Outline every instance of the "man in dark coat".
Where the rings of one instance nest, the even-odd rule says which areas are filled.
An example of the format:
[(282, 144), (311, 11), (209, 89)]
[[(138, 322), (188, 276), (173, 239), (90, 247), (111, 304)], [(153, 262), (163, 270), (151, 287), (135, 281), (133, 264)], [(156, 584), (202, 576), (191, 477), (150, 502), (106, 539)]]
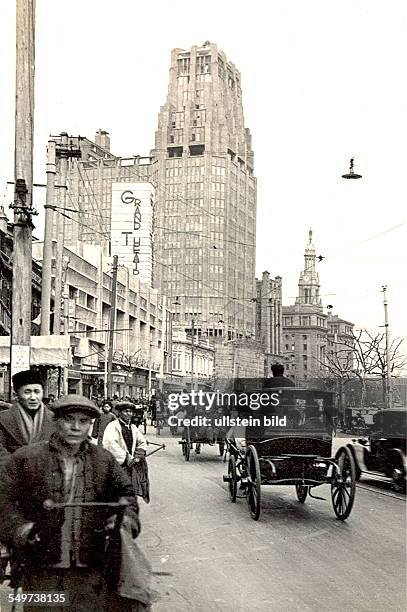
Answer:
[(17, 398), (12, 407), (0, 412), (0, 470), (9, 456), (23, 446), (43, 440), (48, 440), (55, 428), (52, 413), (43, 403), (43, 385), (39, 374), (32, 369), (15, 374), (12, 379), (13, 385)]
[(112, 411), (112, 403), (108, 400), (103, 400), (101, 407), (102, 411), (99, 419), (96, 419), (92, 430), (92, 438), (96, 439), (98, 444), (102, 445), (103, 438), (104, 432), (108, 424), (114, 420), (116, 420), (116, 416)]
[(273, 375), (273, 377), (265, 380), (264, 386), (265, 388), (286, 387), (295, 387), (295, 383), (289, 378), (284, 375), (284, 365), (276, 363), (271, 366), (271, 370)]
[[(129, 503), (122, 524), (136, 537), (140, 530), (137, 502), (129, 478), (110, 453), (101, 447), (90, 444), (87, 439), (92, 419), (100, 416), (100, 410), (91, 400), (79, 395), (67, 395), (55, 402), (53, 407), (56, 429), (49, 441), (28, 445), (16, 451), (5, 464), (0, 483), (0, 539), (13, 549), (24, 551), (25, 567), (22, 585), (24, 592), (66, 592), (69, 604), (55, 609), (67, 612), (86, 612), (93, 610), (100, 612), (131, 612), (150, 609), (134, 600), (120, 598), (115, 592), (106, 587), (105, 569), (110, 563), (112, 570), (120, 566), (120, 556), (110, 560), (105, 548), (106, 539), (105, 530), (113, 525), (112, 508), (100, 507), (85, 508), (73, 505), (85, 502), (118, 502), (123, 499)], [(48, 607), (25, 606), (25, 612), (46, 612)], [(62, 509), (52, 509), (52, 502), (73, 504)]]

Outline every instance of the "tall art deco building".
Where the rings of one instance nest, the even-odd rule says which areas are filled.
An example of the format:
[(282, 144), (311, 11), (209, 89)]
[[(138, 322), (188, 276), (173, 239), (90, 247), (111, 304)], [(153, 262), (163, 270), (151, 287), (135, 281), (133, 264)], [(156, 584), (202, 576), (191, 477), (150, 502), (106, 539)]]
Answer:
[(154, 282), (162, 294), (169, 296), (174, 310), (174, 324), (190, 329), (194, 320), (195, 333), (206, 333), (211, 336), (246, 337), (254, 333), (256, 206), (256, 180), (253, 173), (253, 153), (250, 133), (244, 123), (240, 73), (216, 45), (207, 42), (200, 46), (193, 46), (189, 51), (178, 49), (172, 50), (168, 95), (165, 103), (160, 110), (155, 140), (155, 148), (151, 153), (154, 163), (155, 195)]

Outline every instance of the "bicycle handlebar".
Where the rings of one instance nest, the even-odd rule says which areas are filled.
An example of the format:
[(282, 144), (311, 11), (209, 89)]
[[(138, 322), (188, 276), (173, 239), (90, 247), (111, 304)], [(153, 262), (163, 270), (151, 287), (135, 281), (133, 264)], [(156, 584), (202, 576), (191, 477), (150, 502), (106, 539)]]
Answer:
[(55, 502), (51, 499), (46, 499), (43, 504), (44, 509), (49, 510), (65, 508), (70, 507), (102, 507), (121, 508), (125, 508), (130, 505), (129, 501), (125, 499), (121, 500), (118, 502), (81, 502), (63, 503), (59, 503)]

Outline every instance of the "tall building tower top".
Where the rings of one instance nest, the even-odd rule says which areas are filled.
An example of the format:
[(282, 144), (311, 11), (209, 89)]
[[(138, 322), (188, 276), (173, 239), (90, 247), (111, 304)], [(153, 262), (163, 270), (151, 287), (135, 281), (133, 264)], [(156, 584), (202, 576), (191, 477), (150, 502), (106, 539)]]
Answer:
[(245, 126), (240, 73), (215, 44), (205, 40), (203, 45), (196, 45), (187, 50), (178, 48), (172, 50), (167, 97), (159, 113), (154, 149), (152, 153), (155, 179), (157, 186), (155, 205), (154, 280), (156, 287), (173, 302), (181, 302), (174, 313), (174, 322), (190, 330), (192, 318), (196, 332), (230, 339), (254, 335), (254, 312), (252, 299), (255, 291), (256, 185), (250, 132)]
[(241, 75), (235, 66), (215, 44), (206, 41), (202, 46), (194, 46), (189, 50), (178, 48), (172, 50), (169, 85), (166, 104), (162, 107), (153, 155), (163, 151), (168, 152), (168, 157), (180, 157), (201, 155), (205, 153), (230, 155), (232, 159), (243, 165), (245, 170), (252, 175), (254, 162), (250, 131), (244, 125), (241, 82)]
[(301, 271), (299, 279), (299, 292), (296, 300), (296, 304), (307, 304), (317, 306), (321, 306), (321, 301), (319, 295), (320, 286), (318, 273), (315, 268), (316, 254), (315, 248), (312, 239), (313, 234), (311, 228), (309, 231), (309, 240), (306, 246), (304, 254), (304, 269)]

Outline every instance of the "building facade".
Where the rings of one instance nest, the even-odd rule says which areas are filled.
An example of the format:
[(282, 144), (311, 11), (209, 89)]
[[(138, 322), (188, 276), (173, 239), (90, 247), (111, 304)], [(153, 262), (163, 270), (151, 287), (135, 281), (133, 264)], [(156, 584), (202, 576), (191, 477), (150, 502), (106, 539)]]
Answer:
[(334, 315), (325, 313), (320, 296), (320, 286), (319, 275), (316, 269), (316, 254), (312, 239), (312, 229), (310, 232), (304, 255), (304, 267), (300, 274), (298, 286), (298, 295), (294, 305), (283, 306), (283, 328), (282, 349), (287, 376), (291, 377), (298, 384), (305, 384), (312, 379), (328, 377), (329, 373), (329, 362), (332, 358), (332, 352), (335, 351), (342, 361), (348, 358), (345, 353), (339, 353), (338, 345), (339, 339), (351, 343), (353, 324)]
[(172, 383), (178, 382), (185, 389), (190, 390), (193, 380), (195, 389), (199, 389), (201, 384), (212, 380), (214, 372), (215, 351), (208, 338), (195, 336), (193, 346), (192, 343), (192, 336), (188, 335), (182, 328), (173, 328), (172, 339), (172, 359), (170, 375), (170, 379)]
[[(66, 375), (66, 390), (72, 393), (103, 394), (106, 380), (107, 349), (112, 293), (112, 273), (108, 258), (104, 254), (101, 246), (79, 243), (64, 248), (64, 280), (63, 331), (70, 336), (73, 364)], [(114, 335), (113, 372), (113, 385), (112, 394), (148, 397), (159, 384), (158, 380), (167, 374), (171, 350), (171, 340), (168, 327), (169, 311), (156, 290), (142, 283), (130, 273), (128, 268), (119, 266), (117, 278), (117, 294)], [(43, 243), (35, 243), (32, 248), (35, 259), (42, 260)], [(55, 261), (56, 245), (54, 241), (53, 248)]]
[[(10, 347), (12, 320), (12, 287), (13, 265), (13, 224), (9, 222), (3, 207), (0, 207), (0, 329), (1, 343), (0, 350), (0, 399), (10, 399)], [(57, 381), (59, 368), (61, 363), (67, 364), (69, 360), (69, 349), (63, 338), (51, 338), (50, 336), (40, 337), (40, 323), (42, 276), (42, 267), (34, 254), (32, 262), (31, 275), (32, 281), (31, 304), (31, 340), (30, 363), (39, 369), (45, 383), (49, 378)], [(53, 319), (54, 301), (52, 296), (51, 301), (51, 320)]]
[(262, 279), (256, 281), (255, 322), (255, 339), (264, 346), (265, 354), (265, 376), (270, 376), (270, 368), (272, 364), (282, 359), (282, 337), (283, 333), (282, 316), (282, 281), (281, 277), (271, 278), (269, 272), (265, 271), (262, 275)]
[(227, 379), (242, 378), (257, 378), (261, 379), (264, 377), (265, 361), (265, 354), (264, 347), (261, 343), (254, 340), (236, 339), (231, 341), (217, 341), (215, 355), (215, 377), (216, 381)]
[(174, 323), (190, 330), (193, 317), (198, 335), (205, 333), (217, 337), (235, 338), (254, 335), (254, 309), (251, 300), (254, 296), (256, 224), (256, 183), (250, 133), (244, 122), (240, 73), (216, 45), (207, 42), (200, 46), (194, 46), (189, 50), (176, 49), (172, 51), (167, 100), (160, 110), (154, 148), (151, 153), (154, 164), (154, 175), (156, 190), (155, 261), (155, 285), (177, 305), (174, 309)]
[(326, 357), (327, 365), (331, 365), (336, 371), (350, 372), (354, 365), (352, 348), (354, 343), (354, 324), (341, 318), (337, 315), (333, 315), (329, 309), (327, 320), (328, 331), (327, 336), (327, 353)]
[[(54, 214), (53, 227), (54, 238), (62, 234), (64, 244), (75, 244), (79, 241), (102, 246), (108, 255), (111, 237), (113, 183), (128, 183), (151, 182), (153, 174), (153, 163), (151, 157), (134, 156), (129, 158), (123, 158), (112, 154), (110, 150), (110, 136), (105, 130), (98, 130), (93, 141), (86, 138), (68, 137), (64, 134), (54, 138), (57, 145), (67, 151), (74, 150), (80, 151), (80, 157), (67, 160), (67, 190), (56, 189), (56, 205), (72, 209), (62, 217)], [(61, 164), (57, 163), (56, 185), (61, 184)]]

